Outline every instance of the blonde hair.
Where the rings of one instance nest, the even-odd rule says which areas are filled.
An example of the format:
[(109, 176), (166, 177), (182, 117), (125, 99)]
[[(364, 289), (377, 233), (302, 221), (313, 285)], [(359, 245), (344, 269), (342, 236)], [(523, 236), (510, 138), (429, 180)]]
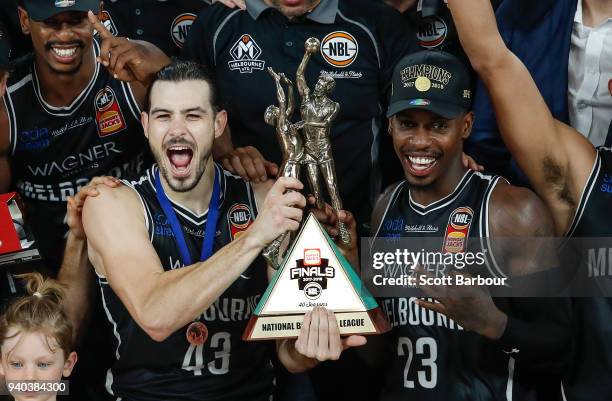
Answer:
[[(0, 341), (2, 342), (17, 335), (21, 332), (42, 332), (46, 337), (50, 350), (55, 351), (49, 343), (50, 338), (54, 340), (63, 351), (66, 358), (73, 349), (72, 326), (65, 313), (62, 304), (64, 297), (63, 285), (52, 279), (46, 279), (39, 273), (27, 273), (15, 277), (26, 280), (26, 290), (29, 295), (18, 298), (11, 303), (0, 319)], [(7, 338), (7, 335), (10, 328), (16, 328), (18, 332)]]

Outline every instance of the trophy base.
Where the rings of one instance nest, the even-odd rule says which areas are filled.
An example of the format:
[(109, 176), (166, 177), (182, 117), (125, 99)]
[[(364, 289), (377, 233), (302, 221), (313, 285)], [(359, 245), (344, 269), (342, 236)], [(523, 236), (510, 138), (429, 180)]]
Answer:
[[(275, 339), (296, 338), (299, 336), (301, 325), (304, 319), (304, 314), (294, 314), (296, 315), (266, 316), (262, 316), (252, 315), (242, 338), (245, 341), (271, 340)], [(381, 309), (378, 307), (369, 311), (347, 312), (335, 312), (341, 336), (356, 334), (363, 335), (375, 335), (384, 333), (390, 330), (390, 326)]]

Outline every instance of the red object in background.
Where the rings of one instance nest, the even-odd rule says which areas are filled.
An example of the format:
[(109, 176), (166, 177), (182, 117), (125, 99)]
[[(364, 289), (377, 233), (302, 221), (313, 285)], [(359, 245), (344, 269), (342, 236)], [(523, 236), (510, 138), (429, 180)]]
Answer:
[(12, 192), (5, 194), (0, 194), (0, 265), (8, 264), (12, 264), (39, 259), (40, 255), (38, 251), (33, 237), (25, 225), (24, 216), (24, 205), (18, 193)]
[(22, 250), (20, 239), (14, 226), (13, 219), (9, 207), (10, 202), (14, 202), (21, 203), (18, 193), (13, 192), (6, 194), (0, 194), (0, 254), (10, 253)]

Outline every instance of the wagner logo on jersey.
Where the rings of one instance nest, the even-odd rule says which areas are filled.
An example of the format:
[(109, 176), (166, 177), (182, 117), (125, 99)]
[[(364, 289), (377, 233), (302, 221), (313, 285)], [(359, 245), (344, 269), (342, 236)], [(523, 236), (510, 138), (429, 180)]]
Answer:
[(418, 27), (417, 34), (418, 44), (423, 47), (428, 48), (435, 48), (443, 44), (447, 36), (448, 28), (444, 20), (437, 16), (424, 17)]
[(244, 204), (234, 204), (230, 209), (227, 216), (232, 240), (239, 237), (252, 223), (252, 213), (248, 205)]
[(231, 70), (237, 70), (241, 73), (252, 73), (254, 69), (257, 70), (263, 70), (265, 66), (265, 61), (258, 60), (262, 53), (262, 49), (257, 44), (250, 34), (243, 34), (230, 50), (230, 54), (234, 60), (227, 62)]
[[(109, 12), (105, 10), (103, 10), (100, 14), (99, 18), (102, 23), (107, 30), (114, 36), (118, 36), (119, 32)], [(93, 34), (97, 34), (97, 30), (96, 32)]]
[(174, 43), (177, 47), (181, 48), (184, 46), (187, 36), (192, 25), (197, 16), (194, 14), (188, 13), (184, 13), (177, 16), (174, 20), (171, 25), (171, 36)]
[(96, 118), (99, 136), (102, 137), (120, 132), (127, 127), (120, 108), (117, 102), (115, 94), (112, 88), (107, 86), (99, 91), (95, 97), (94, 102), (96, 110)]
[(358, 44), (356, 39), (349, 33), (342, 31), (329, 33), (322, 41), (320, 50), (323, 57), (328, 63), (335, 67), (344, 68), (348, 67), (356, 60), (358, 53)]
[(443, 252), (452, 253), (464, 252), (466, 248), (469, 231), (474, 214), (473, 210), (469, 207), (459, 207), (453, 211), (450, 215), (443, 244)]

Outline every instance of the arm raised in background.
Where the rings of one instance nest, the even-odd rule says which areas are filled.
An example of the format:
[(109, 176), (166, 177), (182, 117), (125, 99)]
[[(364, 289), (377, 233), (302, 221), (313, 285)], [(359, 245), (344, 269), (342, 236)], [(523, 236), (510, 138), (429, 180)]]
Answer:
[(554, 119), (525, 66), (506, 46), (499, 33), (490, 0), (449, 0), (448, 3), (463, 47), (471, 63), (489, 91), (503, 140), (522, 170), (526, 173), (534, 187), (552, 213), (556, 234), (565, 234), (571, 223), (581, 194), (596, 158), (596, 150), (585, 138), (572, 128)]

